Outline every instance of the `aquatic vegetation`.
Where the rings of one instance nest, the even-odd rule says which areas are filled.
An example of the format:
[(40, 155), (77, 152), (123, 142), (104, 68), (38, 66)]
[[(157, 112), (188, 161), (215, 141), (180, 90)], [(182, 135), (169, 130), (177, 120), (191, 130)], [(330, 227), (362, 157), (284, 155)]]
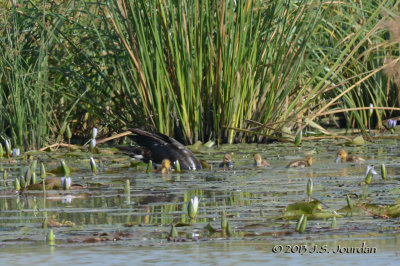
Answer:
[[(260, 239), (264, 243), (278, 239), (284, 241), (293, 240), (293, 235), (302, 242), (316, 235), (324, 241), (343, 241), (350, 235), (362, 235), (366, 233), (372, 243), (383, 236), (390, 239), (392, 233), (398, 231), (399, 202), (400, 192), (394, 188), (395, 178), (390, 182), (371, 182), (367, 197), (363, 198), (360, 184), (366, 172), (363, 166), (351, 164), (335, 164), (332, 159), (332, 152), (343, 143), (323, 140), (312, 144), (305, 142), (301, 147), (306, 151), (316, 148), (314, 166), (297, 172), (285, 169), (287, 158), (298, 156), (298, 148), (293, 149), (293, 143), (252, 144), (226, 145), (209, 149), (201, 146), (195, 155), (217, 166), (220, 161), (220, 156), (226, 153), (235, 155), (235, 170), (223, 171), (219, 169), (204, 169), (200, 171), (172, 172), (167, 176), (145, 173), (145, 167), (138, 168), (130, 163), (130, 157), (117, 153), (100, 153), (95, 157), (102, 170), (94, 177), (88, 166), (91, 154), (87, 150), (70, 156), (66, 146), (52, 152), (37, 153), (27, 161), (22, 155), (10, 164), (6, 159), (0, 162), (10, 179), (9, 186), (1, 186), (0, 209), (2, 213), (1, 225), (11, 233), (0, 236), (3, 246), (26, 245), (15, 241), (8, 241), (19, 237), (34, 244), (43, 245), (43, 235), (48, 233), (48, 229), (42, 230), (44, 226), (53, 228), (58, 245), (85, 248), (93, 244), (108, 247), (117, 244), (111, 240), (124, 240), (124, 244), (154, 247), (154, 243), (170, 244), (165, 239), (175, 242), (185, 242), (189, 245), (199, 240), (205, 245), (218, 243), (221, 238), (228, 242), (245, 240), (248, 244)], [(371, 163), (380, 164), (396, 155), (397, 149), (382, 148), (383, 144), (388, 145), (388, 140), (378, 140), (366, 146), (353, 148), (362, 155), (367, 153), (372, 158)], [(44, 175), (44, 183), (30, 184), (16, 194), (13, 187), (14, 178), (32, 169), (32, 173)], [(78, 169), (71, 176), (71, 190), (65, 190), (67, 177), (56, 177), (44, 168), (60, 168), (63, 158), (70, 169)], [(271, 167), (263, 171), (253, 167), (254, 151), (264, 154), (273, 162)], [(388, 175), (396, 177), (397, 161), (391, 160)], [(354, 203), (350, 211), (343, 196), (347, 194)], [(298, 223), (301, 216), (307, 217), (307, 223)], [(378, 219), (385, 219), (384, 227), (379, 227)], [(299, 227), (296, 234), (294, 228), (297, 221)], [(172, 232), (172, 225), (176, 231), (176, 238)], [(310, 197), (319, 199), (308, 202)]]
[[(213, 139), (214, 143), (249, 141), (260, 141), (264, 138), (275, 138), (286, 127), (300, 135), (307, 126), (331, 123), (360, 128), (364, 135), (366, 125), (381, 128), (383, 118), (389, 116), (397, 107), (397, 83), (398, 45), (396, 20), (397, 0), (365, 1), (361, 7), (357, 1), (349, 3), (309, 1), (222, 1), (218, 5), (212, 1), (164, 2), (166, 3), (142, 1), (128, 2), (87, 3), (83, 1), (69, 1), (50, 5), (40, 2), (24, 2), (19, 6), (10, 1), (1, 6), (0, 35), (2, 45), (0, 55), (0, 105), (3, 109), (0, 113), (0, 135), (6, 139), (11, 138), (14, 146), (26, 150), (61, 142), (65, 131), (69, 144), (71, 128), (76, 137), (87, 139), (92, 128), (97, 125), (106, 135), (131, 123), (147, 127), (177, 138), (184, 143)], [(66, 15), (79, 18), (75, 21), (65, 19)], [(95, 140), (88, 144), (95, 147)]]
[(313, 190), (313, 182), (311, 178), (310, 177), (307, 183), (307, 187), (306, 191), (308, 196), (308, 201), (311, 202), (311, 198)]
[(373, 175), (377, 175), (377, 173), (374, 169), (374, 166), (370, 165), (368, 165), (366, 170), (365, 183), (367, 185), (369, 185), (371, 183)]
[(296, 136), (294, 142), (295, 146), (300, 146), (302, 141), (302, 131), (300, 131)]
[(227, 220), (225, 210), (223, 210), (221, 214), (221, 229), (226, 230), (227, 226)]
[(93, 157), (90, 157), (90, 163), (91, 169), (93, 174), (97, 175), (98, 171), (97, 173), (97, 166), (95, 161)]
[(54, 229), (50, 229), (50, 230), (47, 236), (47, 241), (49, 245), (54, 245), (55, 243), (55, 236), (53, 230)]
[(295, 231), (300, 233), (304, 233), (307, 225), (307, 216), (306, 216), (303, 214), (302, 214), (299, 219), (296, 225)]
[(68, 166), (63, 159), (62, 161), (61, 159), (61, 168), (63, 171), (64, 176), (66, 177), (70, 176), (70, 172), (71, 172), (69, 167)]
[(197, 215), (199, 204), (199, 200), (197, 196), (196, 196), (190, 200), (187, 206), (188, 216), (192, 219), (194, 219)]
[(387, 176), (387, 172), (386, 167), (384, 163), (382, 163), (381, 166), (381, 176), (383, 180), (386, 180)]
[(393, 134), (397, 125), (397, 120), (395, 119), (396, 120), (389, 119), (388, 122), (388, 128), (392, 134)]

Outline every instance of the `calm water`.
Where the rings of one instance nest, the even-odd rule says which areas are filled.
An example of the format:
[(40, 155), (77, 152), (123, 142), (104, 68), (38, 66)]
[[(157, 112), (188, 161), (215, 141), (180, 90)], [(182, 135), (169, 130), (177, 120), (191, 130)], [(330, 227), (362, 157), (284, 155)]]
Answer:
[[(222, 171), (216, 167), (200, 171), (167, 175), (145, 174), (143, 168), (130, 166), (130, 158), (116, 154), (101, 153), (94, 156), (100, 172), (97, 176), (91, 174), (89, 162), (90, 154), (74, 152), (67, 154), (62, 152), (34, 155), (36, 159), (44, 161), (48, 170), (58, 167), (60, 159), (65, 159), (68, 165), (76, 169), (71, 175), (72, 181), (88, 187), (69, 191), (47, 191), (45, 198), (42, 191), (30, 191), (19, 195), (14, 192), (12, 180), (23, 174), (30, 162), (22, 157), (11, 161), (2, 158), (0, 166), (8, 172), (7, 183), (1, 182), (0, 207), (0, 260), (12, 264), (72, 264), (83, 263), (123, 265), (136, 263), (163, 264), (189, 263), (194, 264), (250, 264), (270, 262), (277, 264), (307, 264), (315, 262), (343, 263), (343, 259), (354, 264), (368, 262), (388, 265), (399, 259), (399, 218), (384, 219), (363, 211), (354, 212), (352, 216), (337, 218), (337, 229), (331, 229), (331, 220), (309, 220), (305, 234), (294, 233), (296, 222), (280, 218), (289, 204), (308, 199), (305, 190), (308, 178), (312, 178), (314, 183), (313, 197), (323, 202), (323, 210), (332, 211), (346, 207), (346, 194), (352, 195), (355, 205), (363, 192), (366, 165), (338, 164), (334, 163), (336, 151), (341, 147), (340, 143), (322, 141), (306, 144), (298, 149), (289, 144), (249, 145), (237, 145), (225, 146), (220, 149), (203, 147), (195, 154), (216, 166), (221, 160), (225, 152), (232, 152), (236, 168), (228, 171)], [(384, 182), (379, 175), (374, 177), (366, 192), (366, 201), (372, 204), (391, 205), (400, 197), (398, 143), (385, 141), (366, 145), (362, 147), (346, 147), (348, 151), (367, 158), (369, 164), (374, 164), (378, 174), (382, 161), (387, 165), (389, 179)], [(313, 153), (315, 163), (311, 169), (286, 169), (285, 165), (292, 160), (303, 158), (306, 153)], [(190, 224), (187, 214), (186, 204), (195, 194), (201, 198), (197, 219)], [(260, 170), (252, 167), (252, 155), (255, 150), (268, 159), (272, 167)], [(226, 210), (226, 213), (235, 235), (229, 238), (220, 231), (221, 211)], [(48, 229), (44, 230), (42, 225), (46, 216), (51, 223), (56, 237), (55, 246), (46, 245), (45, 237)], [(178, 224), (179, 242), (169, 242), (166, 238), (170, 230), (170, 223)], [(364, 245), (364, 252), (370, 248), (372, 254), (351, 254)], [(124, 187), (126, 179), (130, 180), (130, 195), (125, 194)], [(213, 234), (203, 228), (209, 223), (218, 231)], [(335, 254), (339, 246), (342, 250)]]

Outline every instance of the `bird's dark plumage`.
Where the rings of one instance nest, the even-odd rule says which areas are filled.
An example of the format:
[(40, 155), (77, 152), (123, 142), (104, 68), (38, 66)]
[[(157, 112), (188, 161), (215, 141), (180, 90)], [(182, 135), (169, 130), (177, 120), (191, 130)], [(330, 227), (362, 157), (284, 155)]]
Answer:
[(140, 129), (132, 128), (128, 128), (133, 134), (128, 136), (144, 149), (141, 149), (137, 147), (117, 147), (122, 151), (131, 156), (139, 154), (143, 156), (143, 161), (147, 162), (151, 160), (156, 163), (161, 163), (165, 158), (172, 162), (179, 161), (181, 169), (191, 170), (200, 169), (202, 168), (201, 163), (191, 151), (178, 141), (161, 133), (150, 133)]

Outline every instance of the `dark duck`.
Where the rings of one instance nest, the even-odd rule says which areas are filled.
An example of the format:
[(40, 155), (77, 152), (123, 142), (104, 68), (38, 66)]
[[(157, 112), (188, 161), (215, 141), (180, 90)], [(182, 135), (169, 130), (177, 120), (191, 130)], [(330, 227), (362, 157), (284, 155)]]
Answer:
[(181, 168), (181, 169), (190, 170), (198, 170), (202, 168), (202, 166), (200, 162), (192, 152), (182, 144), (176, 140), (161, 133), (152, 133), (136, 128), (128, 128), (133, 134), (128, 136), (138, 144), (141, 147), (123, 146), (118, 147), (118, 149), (131, 156), (142, 160), (147, 163), (150, 160), (158, 164), (162, 164), (163, 160), (166, 159), (173, 163), (178, 160)]

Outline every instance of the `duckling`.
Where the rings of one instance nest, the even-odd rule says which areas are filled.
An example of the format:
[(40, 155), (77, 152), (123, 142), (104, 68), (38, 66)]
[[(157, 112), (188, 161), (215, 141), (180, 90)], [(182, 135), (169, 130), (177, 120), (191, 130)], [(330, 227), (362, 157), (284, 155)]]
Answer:
[(294, 161), (290, 163), (285, 167), (289, 168), (298, 167), (302, 168), (307, 167), (311, 167), (313, 162), (313, 157), (310, 155), (306, 157), (306, 160), (300, 160)]
[(171, 172), (171, 164), (170, 160), (166, 159), (163, 159), (161, 165), (156, 171), (158, 173), (166, 174)]
[(266, 160), (262, 158), (260, 154), (258, 154), (258, 153), (254, 155), (254, 166), (259, 167), (266, 167), (271, 165), (266, 161)]
[(129, 137), (135, 141), (140, 147), (136, 146), (132, 147), (121, 146), (117, 148), (128, 155), (142, 160), (147, 163), (151, 160), (155, 163), (160, 164), (165, 159), (174, 162), (178, 160), (182, 169), (187, 170), (198, 170), (203, 168), (200, 162), (192, 152), (182, 144), (176, 140), (161, 133), (150, 133), (140, 129), (134, 128), (128, 128), (135, 135), (129, 135)]
[(231, 155), (228, 153), (227, 152), (224, 156), (223, 161), (220, 163), (219, 167), (221, 168), (228, 169), (226, 168), (231, 168), (233, 167), (233, 163)]
[(345, 162), (357, 162), (361, 163), (365, 161), (365, 159), (356, 155), (348, 155), (348, 153), (342, 148), (343, 149), (339, 149), (339, 150), (337, 153), (336, 163), (340, 162), (344, 163)]

